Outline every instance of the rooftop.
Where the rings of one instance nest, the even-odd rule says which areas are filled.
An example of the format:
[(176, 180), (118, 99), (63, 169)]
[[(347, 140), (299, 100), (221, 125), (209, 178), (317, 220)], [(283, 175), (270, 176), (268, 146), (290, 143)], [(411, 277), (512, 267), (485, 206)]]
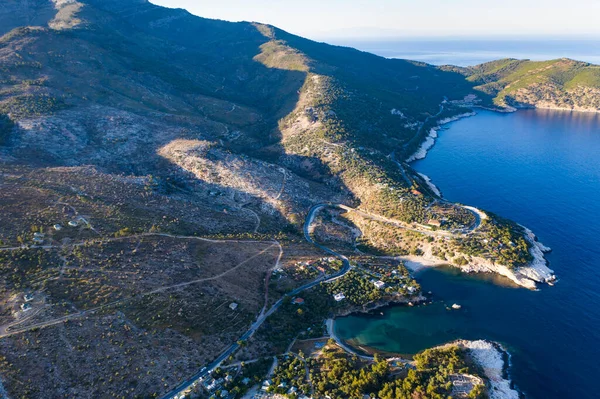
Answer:
[(334, 299), (339, 302), (340, 301), (344, 300), (346, 298), (344, 294), (345, 293), (339, 293), (334, 295)]

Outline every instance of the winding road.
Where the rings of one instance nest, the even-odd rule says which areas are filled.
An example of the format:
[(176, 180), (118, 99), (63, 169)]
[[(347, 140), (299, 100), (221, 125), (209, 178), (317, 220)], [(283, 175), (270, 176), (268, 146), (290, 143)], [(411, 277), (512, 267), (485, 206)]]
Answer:
[[(486, 214), (478, 209), (473, 207), (458, 205), (474, 215), (475, 221), (472, 225), (460, 231), (453, 232), (449, 232), (450, 234), (459, 233), (463, 233), (467, 234), (477, 230), (480, 226), (482, 220), (487, 218)], [(401, 147), (405, 150), (413, 141), (419, 137), (423, 129), (431, 119), (439, 117), (444, 112), (444, 102), (440, 106), (438, 113), (428, 116), (412, 138)], [(403, 177), (409, 188), (413, 185), (413, 182), (407, 174), (405, 166), (397, 159), (395, 150), (388, 156), (398, 167)], [(450, 203), (450, 202), (440, 197), (439, 200), (445, 203)], [(411, 229), (404, 226), (399, 226), (410, 230)], [(389, 220), (385, 220), (383, 221), (389, 222)]]
[(428, 116), (412, 138), (406, 143), (403, 145), (403, 149), (405, 149), (414, 141), (421, 136), (420, 135), (420, 134), (426, 125), (431, 119), (439, 117), (443, 112), (444, 111), (444, 107), (443, 103), (438, 107), (440, 107), (438, 113)]
[(320, 210), (327, 207), (340, 207), (336, 204), (323, 203), (313, 206), (309, 211), (304, 224), (303, 231), (305, 239), (313, 245), (329, 254), (338, 258), (342, 261), (343, 265), (340, 271), (332, 275), (327, 276), (321, 276), (317, 279), (298, 288), (286, 294), (281, 298), (266, 312), (262, 312), (246, 333), (243, 334), (238, 341), (229, 346), (224, 352), (211, 363), (192, 376), (162, 397), (162, 399), (172, 399), (182, 397), (182, 394), (192, 388), (200, 378), (204, 377), (216, 368), (240, 347), (238, 342), (247, 340), (257, 331), (267, 318), (280, 308), (286, 297), (292, 297), (303, 291), (314, 287), (323, 282), (332, 281), (341, 277), (347, 273), (350, 269), (350, 263), (347, 257), (332, 250), (316, 242), (311, 236), (310, 229), (315, 217)]
[[(345, 275), (350, 269), (350, 263), (347, 257), (328, 248), (316, 242), (311, 235), (311, 226), (318, 212), (322, 209), (328, 207), (334, 207), (348, 211), (356, 212), (365, 217), (396, 225), (398, 227), (429, 235), (446, 236), (455, 236), (454, 232), (436, 231), (425, 231), (409, 227), (404, 223), (355, 209), (341, 204), (323, 203), (314, 206), (309, 210), (303, 228), (304, 237), (311, 244), (325, 252), (341, 260), (343, 265), (339, 272), (329, 276), (321, 276), (315, 280), (287, 293), (281, 298), (267, 311), (263, 311), (245, 334), (240, 337), (240, 341), (248, 340), (256, 332), (269, 316), (279, 309), (286, 297), (292, 297), (323, 282), (333, 281)], [(184, 396), (181, 394), (187, 391), (196, 384), (198, 379), (207, 375), (238, 349), (240, 345), (236, 342), (224, 351), (217, 359), (171, 391), (162, 397), (162, 399), (178, 399)], [(461, 232), (468, 233), (475, 231), (481, 225), (481, 220), (488, 216), (474, 207), (463, 207), (475, 216), (475, 223)], [(436, 118), (444, 112), (444, 106), (442, 102), (437, 113), (426, 118), (416, 133), (403, 147), (404, 150), (416, 139), (420, 136), (423, 129), (431, 119)], [(396, 159), (396, 153), (394, 150), (389, 157), (399, 168), (409, 188), (413, 184), (401, 162)]]
[[(311, 244), (325, 252), (341, 260), (343, 264), (342, 268), (336, 273), (328, 276), (321, 276), (315, 280), (291, 291), (286, 294), (281, 298), (266, 312), (263, 311), (247, 332), (240, 337), (239, 341), (233, 344), (229, 347), (217, 358), (207, 366), (162, 397), (162, 399), (172, 399), (181, 398), (181, 394), (192, 388), (197, 383), (198, 379), (204, 377), (216, 368), (240, 347), (238, 342), (247, 340), (255, 333), (266, 320), (271, 315), (279, 309), (286, 297), (293, 297), (301, 292), (314, 287), (323, 282), (330, 282), (342, 277), (349, 271), (351, 267), (349, 259), (345, 256), (335, 251), (316, 242), (311, 235), (311, 226), (318, 212), (324, 208), (331, 207), (338, 208), (347, 211), (358, 212), (361, 216), (393, 224), (401, 228), (407, 229), (429, 235), (448, 236), (454, 236), (455, 234), (451, 232), (437, 231), (423, 231), (407, 227), (404, 223), (355, 209), (342, 204), (328, 203), (322, 203), (314, 206), (308, 212), (303, 228), (304, 238)], [(473, 232), (481, 223), (481, 219), (488, 216), (475, 208), (467, 207), (463, 207), (475, 215), (476, 219), (476, 223), (468, 229)]]

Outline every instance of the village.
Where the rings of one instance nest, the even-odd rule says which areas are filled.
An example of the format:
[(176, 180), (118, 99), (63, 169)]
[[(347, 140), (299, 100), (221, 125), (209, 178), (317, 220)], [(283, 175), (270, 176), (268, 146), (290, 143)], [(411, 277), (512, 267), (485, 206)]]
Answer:
[[(332, 311), (337, 314), (356, 310), (364, 305), (364, 309), (370, 309), (369, 305), (383, 306), (389, 303), (405, 303), (410, 306), (423, 299), (419, 294), (420, 288), (401, 262), (367, 257), (357, 257), (350, 260), (351, 267), (348, 273), (323, 283), (301, 296), (294, 296), (284, 303), (278, 313), (280, 319), (286, 319), (290, 323), (289, 331), (296, 331), (286, 338), (291, 341), (280, 355), (244, 360), (239, 360), (231, 356), (217, 367), (210, 370), (193, 382), (186, 395), (182, 394), (178, 398), (239, 398), (252, 399), (271, 398), (275, 399), (286, 398), (308, 399), (314, 397), (308, 365), (311, 359), (318, 359), (325, 347), (336, 347), (355, 355), (351, 349), (333, 335), (330, 319), (318, 321), (319, 315)], [(291, 278), (301, 282), (308, 277), (319, 278), (319, 273), (335, 273), (342, 265), (336, 257), (327, 257), (311, 261), (299, 261), (289, 267), (274, 270), (271, 284)], [(410, 359), (388, 359), (395, 375), (412, 368)], [(312, 315), (316, 316), (307, 323), (303, 316)], [(239, 342), (242, 349), (251, 343)], [(365, 360), (373, 359), (369, 356), (358, 355)], [(237, 303), (231, 303), (229, 308), (236, 309)], [(295, 369), (294, 376), (290, 376), (288, 370)], [(298, 316), (298, 324), (293, 323)], [(325, 309), (325, 313), (318, 312)]]
[[(194, 399), (198, 398), (217, 399), (287, 399), (340, 398), (336, 392), (335, 384), (323, 379), (329, 370), (331, 362), (348, 362), (346, 371), (351, 373), (353, 368), (383, 368), (390, 381), (406, 378), (411, 373), (423, 373), (423, 359), (418, 356), (414, 359), (406, 359), (395, 357), (384, 359), (374, 356), (349, 353), (331, 337), (326, 336), (318, 339), (295, 340), (284, 354), (276, 356), (229, 364), (210, 371), (206, 376), (198, 379), (188, 393), (175, 396), (175, 399)], [(475, 397), (485, 384), (484, 378), (468, 373), (466, 368), (461, 372), (451, 372), (448, 377), (451, 388), (451, 397), (457, 399)], [(433, 356), (457, 356), (466, 356), (458, 346), (447, 346), (430, 350)]]

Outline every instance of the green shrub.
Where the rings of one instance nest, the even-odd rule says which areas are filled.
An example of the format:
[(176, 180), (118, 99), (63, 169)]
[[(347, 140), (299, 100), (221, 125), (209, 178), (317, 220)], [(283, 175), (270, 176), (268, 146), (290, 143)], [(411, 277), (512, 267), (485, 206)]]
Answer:
[(14, 124), (10, 118), (6, 115), (2, 114), (0, 114), (0, 145), (6, 145), (10, 136), (10, 134), (14, 126)]

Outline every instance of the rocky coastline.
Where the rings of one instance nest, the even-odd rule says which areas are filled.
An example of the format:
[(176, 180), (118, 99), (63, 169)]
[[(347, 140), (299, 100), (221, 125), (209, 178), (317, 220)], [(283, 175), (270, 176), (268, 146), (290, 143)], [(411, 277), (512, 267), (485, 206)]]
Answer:
[(393, 305), (404, 305), (411, 304), (416, 305), (427, 301), (427, 298), (421, 294), (409, 297), (403, 296), (390, 297), (381, 299), (381, 300), (370, 302), (361, 306), (353, 306), (342, 310), (336, 313), (335, 317), (343, 317), (359, 313), (367, 314), (375, 310)]
[(508, 369), (511, 361), (505, 362), (504, 357), (510, 359), (510, 353), (498, 343), (485, 340), (469, 341), (462, 340), (454, 343), (456, 345), (467, 350), (470, 356), (483, 370), (488, 382), (488, 395), (490, 399), (519, 399), (521, 395), (517, 390), (513, 388), (513, 384), (508, 375)]
[[(510, 353), (500, 344), (496, 342), (485, 340), (458, 340), (432, 348), (433, 349), (441, 349), (451, 347), (458, 347), (467, 351), (467, 356), (482, 370), (485, 377), (487, 391), (489, 399), (520, 399), (523, 395), (515, 388), (510, 376)], [(335, 319), (327, 319), (326, 326), (329, 337), (335, 341), (338, 345), (347, 352), (368, 361), (373, 361), (373, 354), (377, 354), (408, 363), (412, 360), (400, 357), (396, 354), (386, 353), (368, 348), (363, 348), (357, 349), (342, 341), (335, 333), (334, 327)]]
[[(399, 259), (403, 260), (406, 266), (413, 271), (417, 271), (425, 267), (451, 266), (459, 269), (465, 273), (494, 273), (503, 276), (507, 278), (517, 285), (532, 290), (536, 290), (538, 283), (547, 283), (552, 284), (557, 280), (553, 271), (547, 267), (547, 263), (544, 254), (549, 249), (527, 234), (526, 237), (532, 244), (530, 252), (534, 259), (529, 265), (511, 269), (504, 265), (497, 264), (491, 260), (480, 257), (472, 257), (468, 265), (460, 266), (451, 264), (432, 255), (430, 251), (425, 251), (423, 255), (400, 256)], [(546, 251), (542, 251), (543, 247)]]
[[(544, 254), (552, 250), (539, 242), (533, 232), (525, 227), (521, 226), (524, 230), (526, 240), (531, 244), (530, 253), (534, 259), (527, 265), (512, 269), (504, 265), (497, 264), (492, 260), (479, 257), (472, 257), (468, 265), (462, 266), (451, 265), (447, 262), (435, 257), (427, 250), (422, 256), (409, 256), (401, 257), (413, 270), (425, 267), (448, 265), (458, 268), (467, 273), (495, 273), (506, 277), (519, 286), (533, 290), (537, 289), (537, 283), (544, 283), (553, 284), (556, 280), (555, 272), (548, 267)], [(468, 117), (475, 116), (475, 111), (440, 120), (437, 127), (431, 129), (430, 133), (416, 152), (405, 161), (412, 162), (426, 157), (428, 152), (434, 144), (442, 125)], [(430, 189), (441, 198), (441, 192), (428, 176), (419, 173)], [(509, 107), (503, 112), (516, 112), (516, 108)], [(472, 210), (472, 207), (465, 207)]]
[(436, 127), (430, 129), (429, 135), (425, 139), (425, 140), (417, 150), (417, 151), (407, 158), (405, 162), (409, 163), (413, 162), (417, 160), (424, 159), (427, 155), (428, 151), (434, 146), (435, 140), (438, 136), (438, 132), (443, 125), (476, 115), (476, 112), (468, 112), (451, 117), (439, 120)]

